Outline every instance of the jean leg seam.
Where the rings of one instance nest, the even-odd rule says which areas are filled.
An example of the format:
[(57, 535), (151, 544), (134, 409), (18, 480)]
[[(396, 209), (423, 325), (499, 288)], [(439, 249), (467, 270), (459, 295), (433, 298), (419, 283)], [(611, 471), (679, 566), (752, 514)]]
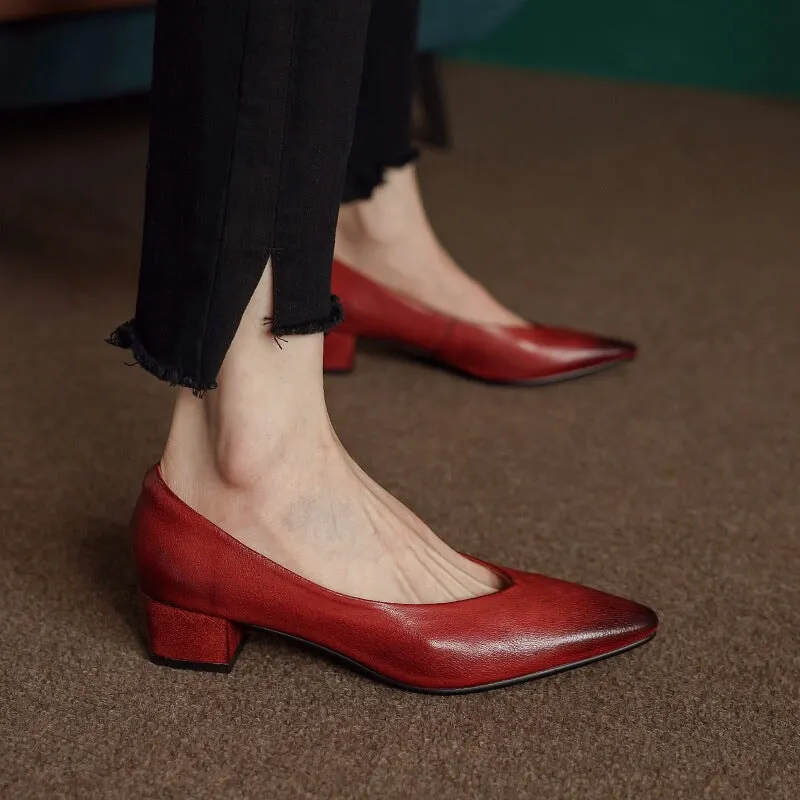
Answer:
[(295, 98), (295, 93), (293, 85), (293, 70), (295, 62), (295, 57), (299, 11), (299, 3), (296, 3), (294, 12), (287, 70), (287, 85), (279, 143), (278, 179), (275, 194), (275, 205), (269, 239), (272, 243), (270, 250), (270, 256), (272, 271), (272, 323), (276, 319), (279, 305), (276, 255), (281, 249), (276, 240), (279, 212), (284, 183), (284, 172), (285, 162), (284, 153), (287, 127), (290, 114), (294, 106)]

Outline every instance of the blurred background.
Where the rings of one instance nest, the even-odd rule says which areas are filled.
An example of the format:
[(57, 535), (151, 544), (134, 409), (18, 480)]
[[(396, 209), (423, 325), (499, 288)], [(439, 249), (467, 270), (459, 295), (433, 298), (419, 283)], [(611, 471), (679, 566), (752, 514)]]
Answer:
[(370, 348), (351, 377), (325, 380), (337, 431), (360, 463), (460, 550), (634, 597), (658, 609), (664, 624), (654, 644), (618, 659), (514, 689), (457, 698), (431, 698), (386, 690), (286, 644), (258, 637), (241, 658), (234, 678), (159, 670), (145, 659), (127, 540), (128, 516), (144, 470), (160, 456), (173, 396), (168, 387), (122, 364), (127, 356), (102, 344), (109, 331), (132, 315), (141, 238), (153, 7), (134, 0), (0, 0), (0, 590), (4, 612), (0, 617), (0, 797), (19, 798), (535, 798), (794, 799), (800, 779), (800, 537), (800, 4), (791, 0), (424, 0), (417, 82), (418, 134), (428, 146), (419, 167), (425, 202), (437, 232), (460, 263), (505, 302), (529, 318), (622, 335), (641, 344), (641, 357), (629, 368), (541, 391), (498, 390)]
[[(420, 48), (424, 51), (442, 51), (454, 58), (548, 70), (765, 93), (796, 94), (800, 91), (800, 67), (797, 56), (797, 34), (800, 29), (800, 6), (790, 0), (651, 0), (645, 4), (630, 0), (613, 0), (600, 4), (585, 0), (545, 3), (538, 0), (427, 0), (423, 4)], [(0, 106), (9, 107), (100, 98), (146, 91), (150, 77), (150, 52), (154, 14), (151, 0), (1, 0), (0, 11)]]

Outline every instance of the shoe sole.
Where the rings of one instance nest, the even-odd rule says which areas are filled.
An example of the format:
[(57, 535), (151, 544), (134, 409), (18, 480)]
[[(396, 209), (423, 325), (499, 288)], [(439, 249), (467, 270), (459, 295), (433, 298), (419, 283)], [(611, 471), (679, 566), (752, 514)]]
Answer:
[[(385, 676), (346, 656), (329, 648), (293, 635), (272, 629), (250, 626), (250, 629), (274, 635), (312, 649), (380, 683), (409, 692), (437, 695), (455, 695), (482, 692), (514, 685), (564, 672), (584, 666), (630, 651), (651, 641), (656, 635), (655, 631), (644, 639), (603, 654), (545, 670), (517, 677), (475, 686), (447, 689), (422, 687), (404, 683)], [(191, 662), (176, 661), (150, 654), (151, 661), (160, 666), (228, 674), (233, 668), (247, 637), (243, 636), (239, 646), (230, 664), (207, 664)]]

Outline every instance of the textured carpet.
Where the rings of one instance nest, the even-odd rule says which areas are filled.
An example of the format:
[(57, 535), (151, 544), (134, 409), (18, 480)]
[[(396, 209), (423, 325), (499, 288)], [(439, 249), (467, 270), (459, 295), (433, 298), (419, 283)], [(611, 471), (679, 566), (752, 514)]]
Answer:
[(145, 658), (125, 530), (142, 473), (158, 456), (167, 425), (171, 392), (103, 344), (103, 336), (133, 310), (146, 150), (146, 114), (136, 106), (49, 116), (7, 126), (0, 147), (0, 593), (0, 797), (7, 798), (572, 798), (789, 798), (797, 795), (800, 690), (800, 450), (800, 109), (795, 105), (697, 92), (554, 78), (456, 66), (448, 74), (458, 144), (452, 154), (426, 156), (422, 169), (425, 193), (438, 229), (455, 254), (500, 296), (529, 316), (629, 336), (642, 344), (642, 357), (630, 368), (543, 390), (499, 389), (465, 380), (373, 348), (362, 353), (355, 375), (328, 380), (331, 410), (342, 437), (362, 464), (460, 548), (517, 567), (535, 569), (636, 597), (660, 610), (663, 630), (651, 645), (581, 670), (489, 694), (439, 698), (397, 692), (267, 635), (253, 637), (230, 677), (155, 668)]

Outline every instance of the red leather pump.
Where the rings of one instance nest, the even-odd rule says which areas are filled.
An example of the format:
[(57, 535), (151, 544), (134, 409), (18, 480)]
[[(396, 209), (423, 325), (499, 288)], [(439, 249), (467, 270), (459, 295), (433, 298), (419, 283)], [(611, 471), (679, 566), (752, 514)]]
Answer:
[(149, 649), (155, 663), (228, 672), (237, 658), (246, 628), (263, 629), (316, 646), (375, 678), (405, 689), (442, 694), (476, 691), (528, 680), (623, 652), (651, 639), (659, 623), (653, 611), (634, 602), (560, 580), (483, 563), (503, 579), (505, 587), (492, 594), (457, 602), (421, 605), (374, 602), (340, 594), (314, 584), (243, 545), (186, 505), (166, 486), (157, 467), (147, 474), (133, 520), (135, 559), (146, 612)]
[(337, 261), (333, 264), (332, 289), (344, 305), (344, 323), (325, 337), (324, 366), (328, 372), (348, 372), (354, 368), (357, 339), (364, 337), (390, 341), (404, 346), (446, 366), (475, 378), (494, 383), (536, 386), (580, 377), (632, 361), (638, 351), (634, 344), (597, 335), (532, 323), (522, 326), (479, 325), (459, 320), (436, 311), (415, 300), (401, 295), (371, 280), (362, 274)]

